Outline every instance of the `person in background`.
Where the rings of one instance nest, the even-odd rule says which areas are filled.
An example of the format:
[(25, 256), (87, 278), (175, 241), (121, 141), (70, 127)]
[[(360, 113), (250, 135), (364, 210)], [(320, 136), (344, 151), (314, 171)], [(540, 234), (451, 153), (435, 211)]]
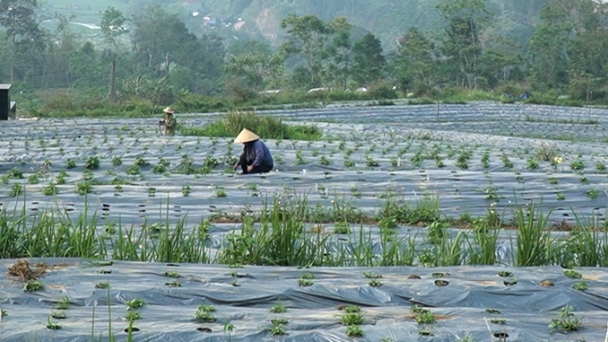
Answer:
[(173, 115), (175, 111), (170, 107), (168, 107), (164, 109), (165, 116), (164, 120), (160, 120), (159, 123), (160, 126), (164, 126), (164, 135), (167, 136), (172, 136), (175, 134), (176, 120)]
[(236, 171), (239, 166), (242, 168), (242, 174), (266, 173), (273, 169), (273, 159), (269, 150), (262, 140), (257, 135), (245, 128), (241, 132), (236, 138), (234, 142), (237, 143), (243, 143), (244, 147), (243, 152), (233, 168)]

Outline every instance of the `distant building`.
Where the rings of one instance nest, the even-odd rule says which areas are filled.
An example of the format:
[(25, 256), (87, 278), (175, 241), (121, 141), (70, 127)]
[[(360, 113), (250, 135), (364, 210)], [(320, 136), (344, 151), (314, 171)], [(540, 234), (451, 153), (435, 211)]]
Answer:
[(202, 20), (202, 22), (204, 26), (215, 27), (217, 24), (217, 19), (210, 16), (204, 16)]

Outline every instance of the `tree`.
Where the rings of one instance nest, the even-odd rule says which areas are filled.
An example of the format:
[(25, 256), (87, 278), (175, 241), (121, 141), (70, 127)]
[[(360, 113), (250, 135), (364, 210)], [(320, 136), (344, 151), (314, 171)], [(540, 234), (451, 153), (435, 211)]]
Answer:
[(592, 101), (594, 96), (606, 82), (605, 72), (608, 65), (608, 57), (606, 53), (608, 46), (608, 36), (605, 25), (608, 18), (607, 10), (608, 6), (603, 3), (599, 3), (589, 0), (582, 0), (575, 4), (570, 12), (572, 17), (571, 21), (574, 25), (573, 31), (575, 32), (567, 47), (568, 59), (568, 71), (567, 71), (570, 95), (575, 98), (588, 101)]
[(477, 87), (477, 78), (480, 74), (479, 63), (483, 52), (482, 43), (480, 39), (484, 30), (488, 26), (489, 18), (484, 0), (446, 0), (437, 6), (441, 16), (448, 21), (448, 26), (446, 29), (446, 37), (443, 42), (443, 53), (455, 76), (463, 76), (467, 86), (471, 88)]
[(133, 51), (135, 56), (136, 62), (140, 65), (151, 70), (161, 72), (165, 75), (169, 74), (174, 55), (179, 53), (188, 43), (196, 40), (196, 36), (188, 31), (184, 23), (175, 14), (171, 14), (158, 5), (153, 5), (145, 7), (143, 14), (132, 18), (136, 28), (135, 29), (132, 36)]
[(109, 91), (110, 102), (115, 102), (116, 98), (115, 86), (116, 58), (115, 51), (117, 47), (117, 42), (120, 36), (126, 33), (127, 31), (125, 27), (126, 19), (120, 11), (111, 6), (102, 13), (101, 28), (103, 34), (106, 41), (110, 46), (109, 54), (111, 58), (110, 88)]
[(562, 86), (567, 84), (568, 57), (567, 48), (574, 26), (568, 15), (570, 6), (569, 1), (558, 0), (549, 2), (542, 8), (540, 16), (541, 21), (530, 41), (530, 53), (532, 68), (531, 76), (535, 85), (550, 88)]
[(251, 53), (272, 54), (272, 50), (270, 46), (263, 42), (255, 40), (236, 40), (226, 47), (226, 55), (241, 55), (247, 53)]
[(328, 25), (333, 35), (331, 44), (328, 48), (328, 56), (330, 56), (331, 60), (326, 71), (330, 79), (334, 81), (343, 90), (347, 89), (349, 78), (350, 80), (352, 65), (352, 54), (351, 33), (352, 25), (343, 17), (338, 17), (330, 21)]
[(46, 86), (50, 84), (57, 85), (63, 85), (70, 86), (70, 81), (68, 73), (69, 65), (69, 57), (71, 53), (77, 49), (77, 39), (75, 34), (69, 29), (69, 21), (74, 18), (57, 13), (54, 16), (58, 24), (53, 38), (56, 44), (47, 44), (44, 69), (42, 75), (41, 86)]
[(353, 47), (353, 52), (354, 54), (353, 77), (359, 86), (366, 86), (384, 78), (387, 65), (380, 40), (370, 33), (367, 33), (362, 39), (356, 42)]
[(266, 85), (277, 80), (283, 71), (283, 66), (286, 56), (281, 50), (273, 54), (261, 53), (245, 53), (237, 55), (229, 55), (225, 67), (226, 71), (244, 79), (246, 85), (250, 86), (257, 90), (264, 89)]
[(287, 31), (287, 41), (283, 45), (283, 49), (290, 54), (296, 54), (302, 57), (307, 65), (306, 70), (309, 75), (309, 86), (313, 87), (317, 87), (321, 85), (321, 74), (326, 53), (326, 44), (332, 31), (324, 22), (317, 17), (310, 15), (299, 17), (292, 14), (283, 19), (280, 26)]
[(215, 34), (205, 34), (193, 40), (188, 40), (178, 49), (173, 54), (173, 59), (176, 64), (189, 70), (194, 77), (195, 81), (191, 83), (189, 90), (194, 91), (216, 92), (219, 89), (219, 85), (223, 76), (223, 69), (225, 57), (225, 49), (222, 37)]
[(511, 80), (513, 71), (523, 64), (523, 58), (519, 50), (519, 46), (512, 40), (501, 37), (497, 37), (485, 48), (480, 62), (484, 77), (488, 80), (489, 85), (495, 86), (499, 82), (503, 82)]
[(427, 92), (435, 85), (436, 61), (434, 50), (434, 46), (417, 28), (413, 27), (400, 39), (400, 48), (395, 56), (391, 60), (392, 67), (394, 76), (398, 81), (402, 90), (407, 91), (412, 90), (417, 93), (421, 94)]
[[(35, 11), (38, 7), (38, 0), (2, 0), (0, 3), (0, 25), (6, 28), (6, 38), (10, 40), (11, 52), (10, 75), (10, 81), (14, 83), (15, 73), (15, 63), (17, 59), (17, 54), (22, 53), (22, 56), (26, 56), (29, 49), (40, 49), (43, 43), (44, 33), (40, 28), (35, 16)], [(33, 56), (31, 54), (27, 60), (31, 60)]]

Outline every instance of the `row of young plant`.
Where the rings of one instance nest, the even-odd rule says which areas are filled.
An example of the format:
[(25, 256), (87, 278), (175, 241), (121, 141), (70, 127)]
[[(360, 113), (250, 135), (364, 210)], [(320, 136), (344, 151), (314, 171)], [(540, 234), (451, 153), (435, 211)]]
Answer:
[[(463, 144), (456, 146), (440, 143), (442, 137), (428, 134), (412, 135), (404, 140), (403, 137), (397, 138), (391, 133), (389, 143), (385, 144), (381, 151), (375, 151), (379, 146), (372, 141), (366, 150), (362, 149), (365, 139), (372, 140), (376, 137), (347, 137), (359, 141), (347, 145), (347, 139), (344, 135), (326, 136), (323, 140), (323, 149), (332, 148), (321, 156), (318, 149), (313, 149), (309, 156), (305, 156), (301, 146), (296, 148), (296, 165), (302, 165), (317, 162), (325, 166), (330, 164), (334, 166), (341, 164), (345, 167), (355, 167), (355, 162), (350, 156), (357, 151), (363, 153), (363, 164), (369, 167), (380, 167), (379, 160), (374, 159), (373, 155), (382, 152), (380, 159), (387, 167), (394, 168), (407, 166), (417, 168), (422, 167), (426, 160), (433, 161), (439, 169), (445, 167), (445, 160), (456, 159), (455, 167), (468, 170), (475, 153), (482, 146), (478, 144)], [(278, 149), (283, 142), (291, 137), (290, 131), (295, 130), (306, 136), (298, 136), (297, 140), (308, 140), (307, 145), (311, 148), (313, 141), (322, 141), (320, 130), (315, 126), (287, 126), (277, 119), (270, 117), (261, 117), (251, 114), (227, 114), (217, 122), (231, 120), (236, 122), (219, 127), (214, 127), (219, 124), (215, 122), (209, 127), (188, 127), (184, 126), (183, 130), (198, 135), (209, 135), (211, 144), (207, 157), (215, 159), (215, 163), (211, 164), (206, 161), (205, 166), (212, 168), (218, 165), (220, 161), (233, 161), (233, 144), (231, 140), (227, 141), (227, 150), (222, 158), (211, 157), (217, 150), (219, 141), (217, 137), (232, 137), (240, 132), (239, 127), (251, 127), (250, 121), (275, 122), (257, 130), (264, 139), (276, 139), (274, 145)], [(534, 170), (545, 168), (549, 170), (557, 171), (559, 164), (563, 162), (560, 149), (554, 144), (543, 144), (536, 148), (527, 147), (517, 148), (513, 151), (525, 162), (525, 169)], [(499, 156), (500, 163), (491, 164), (490, 148), (481, 152), (480, 162), (483, 169), (487, 169), (492, 165), (513, 169), (515, 165), (503, 148)], [(99, 156), (90, 156), (81, 161), (70, 158), (63, 159), (63, 167), (68, 170), (79, 166), (91, 170), (97, 169), (102, 161)], [(583, 155), (579, 153), (565, 168), (577, 173), (592, 171), (583, 159)], [(42, 153), (48, 150), (58, 152), (62, 157), (66, 153), (65, 149), (59, 146), (61, 139), (54, 137), (55, 141), (50, 143), (43, 139), (39, 140)], [(139, 155), (130, 168), (152, 166), (152, 162)], [(593, 166), (597, 172), (605, 173), (606, 165), (597, 160)], [(160, 157), (154, 172), (161, 174), (167, 170), (160, 170), (166, 160)], [(92, 134), (87, 140), (87, 144), (95, 154), (100, 148), (92, 142)], [(114, 156), (111, 161), (113, 167), (123, 165), (121, 156)], [(40, 165), (47, 168), (62, 166), (45, 159)], [(175, 148), (175, 152), (183, 154), (184, 143), (178, 143)], [(34, 151), (28, 140), (24, 140), (24, 151)], [(151, 146), (143, 143), (143, 153), (147, 153)], [(202, 138), (198, 137), (194, 152), (198, 150)], [(341, 154), (344, 160), (342, 163), (335, 158), (335, 154)], [(106, 151), (113, 154), (115, 147), (110, 144)], [(14, 151), (14, 145), (9, 141), (9, 153)], [(119, 144), (124, 144), (124, 137), (118, 135)], [(182, 159), (191, 159), (188, 155), (182, 154)], [(103, 143), (108, 145), (108, 138), (106, 134)], [(282, 165), (282, 158), (278, 158), (277, 165)], [(165, 149), (164, 145), (159, 147), (161, 154)], [(432, 144), (425, 141), (434, 140)], [(135, 142), (139, 142), (139, 138), (135, 138)], [(131, 152), (127, 148), (126, 155)], [(23, 166), (26, 161), (20, 161)]]
[[(554, 332), (567, 333), (577, 331), (582, 327), (583, 317), (575, 316), (572, 312), (574, 307), (570, 306), (565, 306), (560, 311), (556, 318), (552, 319), (548, 326), (549, 332)], [(421, 327), (418, 332), (419, 336), (435, 336), (432, 330), (433, 325), (437, 322), (436, 318), (430, 309), (421, 307), (417, 305), (412, 305), (411, 310), (417, 323)], [(501, 341), (506, 341), (509, 336), (505, 329), (495, 328), (507, 324), (507, 320), (499, 317), (491, 317), (489, 320), (484, 317), (487, 326), (492, 340), (495, 338)], [(471, 334), (457, 340), (460, 342), (473, 342), (474, 340)], [(500, 314), (501, 310), (490, 308), (486, 308), (486, 312), (490, 314)]]
[[(351, 305), (337, 305), (336, 310), (344, 312), (339, 317), (341, 323), (345, 328), (345, 334), (350, 337), (361, 337), (365, 335), (362, 325), (369, 323), (359, 306)], [(560, 311), (557, 318), (553, 318), (548, 325), (550, 333), (556, 331), (563, 333), (577, 331), (583, 327), (583, 317), (574, 315), (572, 306), (565, 306)], [(274, 316), (263, 329), (269, 334), (275, 336), (286, 335), (289, 320), (283, 316), (289, 310), (280, 299), (268, 309)], [(419, 327), (418, 332), (420, 336), (434, 336), (433, 327), (437, 321), (435, 314), (428, 308), (413, 305), (409, 308), (413, 314), (405, 318), (415, 320)], [(124, 330), (127, 334), (127, 340), (132, 342), (133, 334), (141, 330), (135, 326), (135, 322), (145, 318), (139, 310), (147, 305), (146, 301), (139, 298), (135, 298), (125, 302), (127, 313), (124, 317), (129, 324)], [(59, 321), (67, 319), (71, 301), (65, 296), (57, 300), (47, 320), (46, 328), (52, 330), (59, 330), (63, 327)], [(491, 315), (490, 319), (484, 318), (488, 327), (490, 334), (499, 339), (506, 339), (508, 335), (505, 329), (499, 329), (507, 323), (507, 319), (499, 317), (501, 310), (487, 307), (485, 311)], [(215, 323), (219, 320), (215, 317), (216, 308), (212, 305), (200, 305), (194, 313), (193, 320), (200, 323)], [(363, 277), (370, 279), (368, 285), (375, 288), (382, 287), (382, 274), (374, 272), (364, 272)], [(312, 272), (304, 272), (298, 279), (298, 286), (305, 287), (313, 285), (315, 276)], [(28, 292), (36, 292), (43, 288), (43, 282), (30, 280), (24, 284), (23, 291)], [(163, 276), (176, 279), (164, 284), (169, 287), (178, 288), (182, 285), (177, 279), (182, 276), (176, 272), (166, 272)], [(448, 282), (441, 279), (450, 274), (439, 272), (432, 273), (436, 286), (447, 286)], [(230, 338), (237, 326), (229, 319), (224, 322), (223, 332)], [(111, 319), (112, 315), (110, 303), (108, 301), (108, 333), (110, 339), (114, 338)], [(95, 289), (107, 289), (110, 298), (110, 282), (101, 282), (95, 285)], [(568, 277), (577, 279), (581, 278), (580, 273), (572, 270), (567, 270), (563, 272)], [(204, 333), (212, 333), (212, 329), (202, 326), (196, 329)], [(469, 334), (459, 340), (463, 342), (472, 342), (474, 338)], [(503, 271), (497, 274), (502, 277), (512, 277), (511, 272)], [(572, 287), (583, 292), (586, 288), (581, 286), (582, 281)], [(234, 270), (231, 275), (236, 278), (243, 275)], [(0, 309), (2, 317), (9, 316), (8, 311)], [(381, 341), (394, 341), (393, 337), (384, 337)], [(553, 286), (552, 282), (546, 285), (544, 280), (541, 286)], [(419, 279), (419, 276), (411, 275), (409, 279)], [(93, 339), (95, 327), (93, 323), (91, 342)], [(241, 286), (235, 279), (232, 286)], [(95, 308), (93, 308), (93, 322), (95, 321)], [(508, 285), (512, 286), (517, 281), (511, 281)]]
[[(56, 301), (49, 316), (48, 315), (45, 327), (50, 330), (59, 330), (63, 329), (62, 321), (69, 319), (69, 310), (72, 303), (69, 297), (65, 296)], [(123, 331), (127, 333), (126, 341), (130, 342), (134, 342), (134, 334), (141, 330), (134, 326), (135, 321), (141, 319), (140, 309), (146, 306), (146, 302), (138, 297), (125, 302), (127, 313), (124, 317), (128, 325)], [(91, 332), (90, 341), (116, 341), (116, 336), (112, 324), (112, 307), (110, 304), (110, 287), (108, 282), (101, 282), (95, 285), (95, 289), (107, 289), (107, 295), (108, 301), (107, 305), (108, 313), (108, 329), (107, 331), (108, 337), (103, 336), (103, 333), (96, 334), (95, 317), (96, 306), (93, 306)], [(24, 283), (23, 292), (35, 292), (44, 288), (43, 282), (38, 280), (30, 280)], [(0, 308), (1, 317), (9, 317), (9, 312)], [(32, 340), (38, 341), (37, 336)], [(98, 340), (96, 336), (99, 336)]]
[[(330, 144), (335, 145), (323, 156), (316, 149), (312, 151), (311, 157), (305, 156), (300, 146), (295, 152), (296, 165), (305, 165), (311, 163), (318, 163), (323, 166), (339, 166), (350, 168), (364, 165), (368, 167), (386, 167), (390, 170), (407, 167), (420, 168), (429, 165), (427, 161), (434, 161), (434, 167), (445, 168), (447, 159), (456, 159), (454, 167), (465, 170), (469, 169), (474, 157), (474, 153), (481, 145), (477, 144), (473, 145), (464, 144), (459, 146), (443, 145), (438, 143), (426, 144), (425, 140), (442, 139), (426, 134), (397, 141), (393, 136), (383, 149), (380, 159), (373, 157), (377, 147), (375, 143), (370, 144), (361, 161), (352, 158), (353, 152), (360, 151), (363, 144), (360, 140), (353, 146), (347, 146), (345, 136), (327, 136), (323, 148)], [(128, 176), (142, 176), (142, 171), (147, 170), (157, 174), (168, 175), (172, 173), (203, 174), (211, 173), (217, 166), (225, 166), (226, 172), (232, 172), (231, 167), (236, 160), (233, 151), (232, 141), (228, 141), (226, 153), (221, 157), (211, 156), (217, 151), (218, 138), (212, 138), (209, 153), (200, 165), (195, 165), (192, 157), (185, 153), (180, 158), (158, 158), (157, 164), (139, 155), (123, 171)], [(191, 127), (183, 129), (206, 135), (219, 136), (234, 136), (239, 128), (257, 121), (270, 122), (269, 127), (277, 127), (276, 131), (265, 128), (259, 130), (276, 133), (261, 134), (265, 137), (276, 137), (275, 146), (280, 147), (283, 137), (289, 137), (291, 129), (306, 135), (297, 139), (307, 139), (309, 148), (313, 141), (322, 139), (318, 128), (314, 126), (287, 126), (277, 119), (270, 117), (260, 117), (250, 113), (230, 113), (221, 117), (219, 121), (201, 128)], [(563, 162), (560, 151), (556, 145), (543, 144), (538, 148), (522, 148), (515, 151), (520, 159), (525, 159), (525, 170), (537, 170), (541, 169), (557, 171), (559, 164)], [(28, 182), (36, 185), (42, 178), (46, 178), (51, 168), (65, 167), (54, 184), (59, 186), (64, 179), (67, 171), (81, 166), (86, 170), (95, 170), (104, 162), (99, 156), (90, 156), (81, 161), (70, 158), (58, 163), (45, 160), (41, 163), (39, 172), (29, 175)], [(516, 168), (513, 161), (503, 149), (499, 157), (502, 163), (491, 163), (490, 150), (484, 150), (480, 159), (483, 169), (500, 166), (510, 169)], [(570, 161), (568, 166), (573, 172), (581, 174), (585, 171), (591, 171), (580, 154), (576, 158)], [(50, 143), (42, 138), (39, 143), (42, 151), (56, 147), (60, 155), (65, 155), (65, 150), (59, 146), (60, 139)], [(8, 183), (10, 179), (23, 179), (22, 171), (16, 167), (1, 178), (4, 183)], [(119, 156), (115, 156), (110, 160), (114, 169), (106, 171), (110, 175), (118, 175), (116, 168), (123, 165), (123, 159)], [(596, 172), (606, 173), (606, 165), (598, 160), (594, 166)], [(92, 135), (87, 138), (87, 145), (93, 144), (92, 152), (98, 151), (98, 147), (92, 143)], [(284, 165), (283, 157), (276, 155), (276, 166)], [(175, 149), (176, 153), (183, 153), (184, 144), (179, 143)], [(417, 150), (412, 150), (412, 143), (417, 140), (422, 141)], [(51, 194), (58, 189), (55, 185), (43, 192)], [(27, 139), (24, 143), (25, 151), (32, 149)], [(336, 160), (335, 154), (343, 154), (343, 161)], [(107, 132), (104, 131), (104, 144), (108, 143)], [(150, 146), (143, 144), (143, 153), (147, 152)], [(199, 138), (194, 150), (198, 150), (201, 139)], [(112, 153), (114, 148), (111, 144), (107, 150)], [(14, 146), (9, 141), (9, 153)], [(161, 145), (159, 152), (163, 153), (165, 147)], [(122, 145), (124, 137), (120, 136), (119, 141)], [(25, 166), (25, 161), (21, 161), (21, 165)], [(332, 144), (337, 141), (339, 146)]]
[[(208, 155), (199, 163), (195, 163), (194, 159), (185, 154), (179, 159), (172, 161), (161, 157), (155, 165), (141, 155), (134, 158), (132, 164), (126, 167), (124, 176), (120, 176), (116, 168), (124, 164), (122, 158), (116, 156), (111, 159), (112, 168), (105, 171), (104, 175), (113, 179), (100, 180), (93, 172), (100, 167), (101, 159), (96, 156), (91, 156), (82, 162), (82, 177), (73, 186), (76, 193), (83, 195), (93, 192), (95, 185), (113, 185), (117, 194), (123, 191), (123, 186), (145, 179), (145, 172), (166, 176), (173, 174), (190, 175), (198, 176), (213, 173), (217, 167), (224, 167), (227, 174), (234, 174), (232, 167), (236, 161), (236, 157), (232, 155), (232, 145), (229, 145), (227, 153), (224, 157), (218, 158)], [(27, 184), (34, 185), (44, 182), (49, 183), (41, 188), (41, 192), (47, 196), (52, 196), (65, 191), (69, 185), (67, 179), (74, 175), (69, 171), (79, 167), (74, 159), (68, 158), (65, 165), (65, 169), (55, 173), (51, 172), (52, 165), (51, 161), (44, 161), (37, 172), (30, 174), (27, 178)], [(25, 192), (25, 176), (21, 168), (14, 167), (0, 178), (3, 184), (12, 185), (8, 195), (15, 198)], [(549, 162), (555, 172), (561, 160), (555, 148), (542, 146), (537, 153), (537, 157)], [(435, 149), (432, 153), (423, 156), (419, 150), (411, 159), (412, 167), (419, 167), (424, 159), (435, 158), (438, 167), (446, 167), (438, 153)], [(572, 171), (580, 175), (580, 183), (585, 184), (590, 184), (589, 179), (583, 173), (585, 166), (581, 159), (573, 160), (570, 166)], [(461, 147), (465, 149), (457, 156), (456, 167), (467, 169), (473, 150)], [(486, 150), (481, 159), (485, 176), (491, 179), (489, 159), (489, 154)], [(487, 200), (501, 200), (493, 185), (479, 191), (485, 191)], [(591, 200), (599, 197), (599, 190), (592, 187), (584, 192)], [(504, 153), (501, 157), (504, 167), (514, 169), (514, 164)], [(346, 156), (354, 150), (350, 149), (345, 152), (345, 167), (354, 167), (355, 163)], [(539, 165), (536, 159), (529, 158), (527, 169), (538, 169)], [(296, 150), (295, 154), (297, 159), (297, 164), (307, 164), (300, 150)], [(367, 167), (379, 167), (379, 163), (372, 158), (368, 156), (366, 160)], [(606, 173), (606, 165), (598, 161), (595, 166), (597, 172)], [(394, 167), (399, 167), (403, 165), (400, 157), (389, 160)], [(329, 165), (334, 162), (325, 156), (321, 156), (320, 165)], [(561, 201), (566, 199), (565, 193), (556, 189), (556, 199)], [(517, 182), (525, 183), (526, 179), (518, 172), (514, 170)], [(560, 182), (554, 177), (547, 177), (549, 184), (556, 185)], [(148, 187), (148, 195), (153, 198), (156, 194), (156, 188)], [(351, 191), (356, 198), (362, 196), (354, 186)], [(182, 193), (185, 197), (190, 193), (189, 187), (184, 186)], [(454, 157), (457, 151), (450, 149), (447, 157)], [(283, 164), (280, 156), (276, 156), (277, 167)], [(406, 152), (409, 146), (404, 146), (399, 152), (400, 156)], [(331, 178), (330, 174), (326, 170), (326, 178)], [(343, 149), (340, 144), (337, 149)], [(457, 169), (451, 171), (457, 174)], [(313, 151), (313, 155), (318, 154)]]
[[(406, 265), (441, 266), (472, 264), (497, 265), (497, 240), (502, 227), (517, 228), (509, 238), (514, 251), (508, 263), (517, 266), (561, 265), (566, 267), (579, 266), (608, 266), (608, 231), (600, 223), (577, 218), (577, 225), (565, 237), (551, 237), (549, 213), (543, 212), (543, 207), (534, 204), (516, 209), (511, 213), (499, 213), (494, 206), (488, 207), (486, 216), (475, 218), (465, 214), (455, 220), (441, 216), (439, 198), (426, 196), (412, 203), (388, 196), (383, 207), (377, 214), (370, 216), (352, 207), (346, 199), (336, 198), (330, 208), (310, 204), (305, 196), (296, 195), (289, 198), (285, 197), (270, 199), (258, 214), (245, 212), (236, 217), (228, 217), (229, 221), (241, 221), (232, 232), (222, 237), (221, 248), (209, 248), (209, 227), (216, 218), (225, 221), (226, 217), (201, 218), (197, 224), (190, 225), (185, 215), (172, 224), (169, 218), (169, 203), (164, 222), (137, 226), (108, 221), (102, 225), (99, 213), (90, 210), (86, 204), (83, 212), (73, 218), (66, 209), (57, 208), (30, 214), (24, 208), (10, 210), (6, 204), (0, 214), (0, 258), (38, 257), (74, 257), (142, 261), (212, 263), (235, 265), (338, 266), (383, 266)], [(420, 244), (418, 234), (398, 234), (398, 225), (427, 225), (424, 243)], [(449, 230), (454, 224), (471, 227), (450, 237)], [(379, 227), (379, 236), (372, 233), (370, 226)], [(380, 242), (381, 252), (376, 254), (373, 245)], [(324, 227), (329, 224), (335, 226), (332, 232)]]

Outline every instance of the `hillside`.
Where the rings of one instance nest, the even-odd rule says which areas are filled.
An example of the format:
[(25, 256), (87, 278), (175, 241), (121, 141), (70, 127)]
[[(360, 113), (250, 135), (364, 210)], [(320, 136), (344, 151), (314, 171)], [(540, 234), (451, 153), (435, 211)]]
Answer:
[[(424, 31), (436, 31), (441, 28), (441, 20), (435, 8), (442, 0), (344, 0), (338, 1), (330, 0), (206, 0), (194, 0), (193, 2), (199, 1), (202, 9), (212, 15), (230, 22), (242, 19), (239, 29), (251, 32), (259, 31), (273, 43), (277, 42), (280, 22), (283, 17), (291, 12), (299, 15), (312, 14), (326, 20), (339, 16), (344, 16), (353, 24), (371, 32), (381, 38), (385, 48), (393, 48), (396, 44), (396, 39), (410, 27), (415, 26)], [(497, 15), (496, 30), (523, 41), (530, 37), (539, 9), (549, 0), (487, 0), (487, 5), (491, 12)]]
[[(123, 11), (128, 15), (140, 13), (141, 8), (147, 4), (156, 3), (162, 4), (172, 11), (180, 13), (180, 17), (187, 21), (191, 29), (200, 31), (211, 30), (220, 30), (223, 36), (232, 38), (235, 34), (240, 37), (260, 34), (274, 44), (279, 43), (281, 37), (280, 22), (287, 14), (294, 13), (299, 15), (312, 14), (326, 20), (339, 16), (345, 16), (350, 23), (379, 37), (385, 48), (390, 50), (396, 46), (396, 39), (410, 27), (415, 26), (424, 31), (437, 31), (441, 28), (442, 22), (435, 8), (442, 0), (281, 0), (104, 0), (93, 3), (87, 0), (46, 0), (46, 4), (48, 11), (56, 11), (68, 16), (74, 15), (73, 21), (96, 25), (100, 24), (99, 13), (110, 5)], [(488, 9), (497, 16), (495, 29), (499, 32), (518, 39), (522, 43), (530, 37), (539, 9), (549, 0), (487, 0)]]

